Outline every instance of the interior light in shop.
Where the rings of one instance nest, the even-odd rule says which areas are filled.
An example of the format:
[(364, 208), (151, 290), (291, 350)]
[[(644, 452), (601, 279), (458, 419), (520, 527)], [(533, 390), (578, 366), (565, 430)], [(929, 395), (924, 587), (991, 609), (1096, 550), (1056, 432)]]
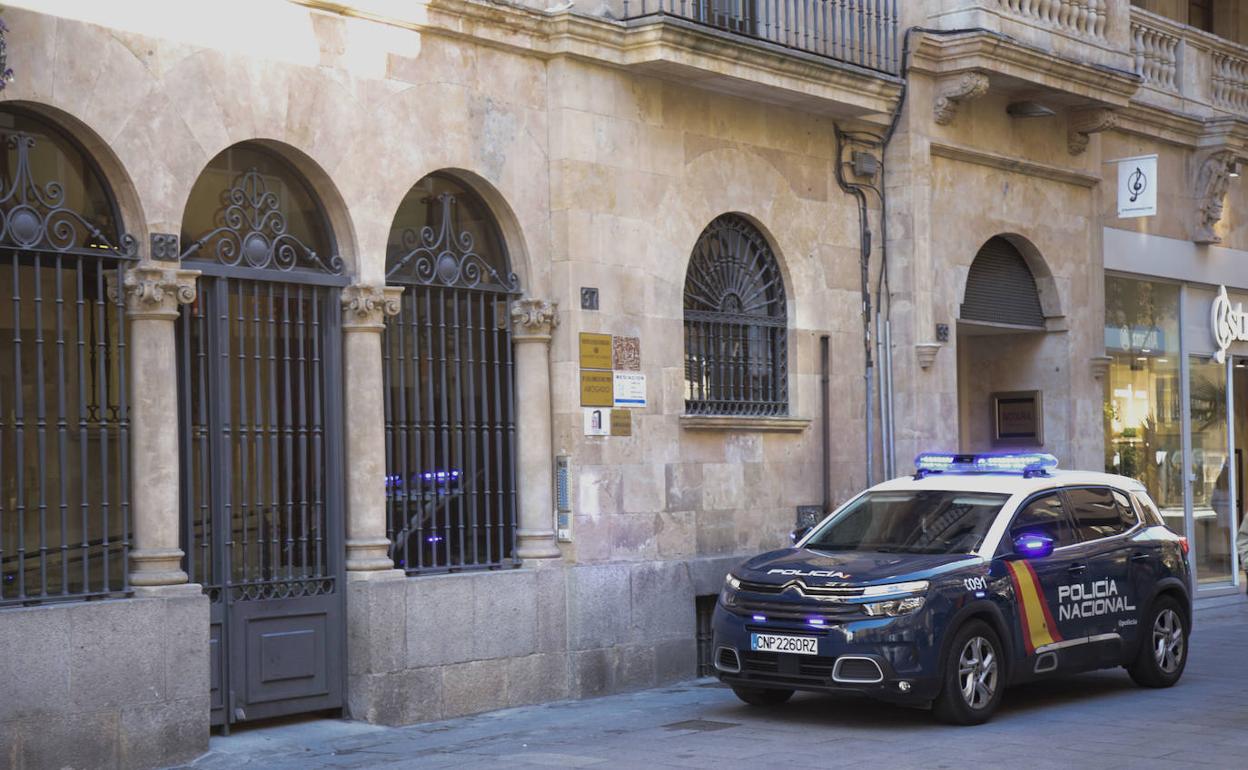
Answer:
[(1160, 358), (1156, 361), (1160, 364), (1164, 364), (1168, 363), (1168, 359), (1164, 358)]
[(1143, 362), (1148, 360), (1146, 356), (1140, 356), (1135, 359), (1139, 361)]

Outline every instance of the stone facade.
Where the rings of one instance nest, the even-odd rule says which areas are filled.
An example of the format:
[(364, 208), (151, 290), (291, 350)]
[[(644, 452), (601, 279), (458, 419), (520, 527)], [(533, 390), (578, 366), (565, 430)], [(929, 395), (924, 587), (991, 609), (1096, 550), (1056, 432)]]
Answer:
[[(868, 484), (865, 434), (875, 425), (874, 467), (906, 471), (915, 452), (936, 447), (988, 448), (992, 392), (1042, 390), (1045, 448), (1070, 467), (1102, 464), (1103, 227), (1146, 230), (1174, 238), (1248, 248), (1247, 193), (1229, 178), (1229, 161), (1247, 154), (1248, 124), (1221, 89), (1142, 50), (1142, 26), (1188, 35), (1207, 58), (1248, 51), (1119, 0), (1094, 3), (1065, 23), (1031, 16), (1003, 0), (902, 3), (900, 24), (967, 31), (912, 37), (902, 112), (884, 157), (887, 222), (870, 194), (865, 218), (874, 236), (867, 279), (875, 302), (887, 257), (887, 313), (891, 358), (893, 440), (881, 442), (879, 402), (867, 413), (858, 202), (837, 185), (837, 130), (885, 133), (903, 95), (903, 79), (683, 22), (643, 17), (621, 23), (622, 3), (562, 11), (480, 0), (169, 4), (134, 16), (65, 0), (8, 6), (8, 60), (17, 72), (3, 99), (54, 120), (79, 140), (108, 178), (127, 229), (146, 245), (149, 234), (178, 232), (191, 187), (211, 158), (238, 142), (260, 142), (293, 163), (324, 206), (353, 285), (344, 294), (346, 413), (346, 716), (397, 725), (528, 703), (653, 686), (695, 674), (696, 597), (717, 594), (725, 572), (743, 556), (785, 543), (799, 506), (822, 506), (824, 476), (834, 506)], [(385, 254), (395, 211), (416, 181), (442, 170), (479, 193), (496, 218), (523, 292), (510, 307), (515, 331), (521, 569), (410, 577), (389, 561), (379, 477), (383, 474), (380, 333), (398, 293), (385, 285)], [(173, 326), (177, 302), (194, 299), (194, 275), (164, 263), (165, 313), (132, 311), (131, 324), (147, 341), (134, 378), (165, 386), (136, 404), (134, 565), (134, 599), (1, 610), (0, 755), (16, 766), (169, 765), (205, 749), (208, 734), (207, 603), (180, 571)], [(788, 414), (766, 419), (686, 416), (683, 297), (689, 253), (705, 226), (722, 213), (738, 213), (760, 230), (777, 256), (786, 289)], [(1000, 234), (1019, 247), (1035, 278), (1046, 323), (1040, 332), (983, 337), (958, 328), (969, 268), (983, 243)], [(579, 386), (579, 336), (583, 331), (637, 337), (648, 403), (631, 411), (631, 436), (585, 436)], [(1117, 220), (1113, 158), (1160, 154), (1159, 217)], [(555, 458), (567, 458), (571, 537), (555, 542)], [(1050, 117), (1015, 118), (1011, 105), (1024, 99), (1053, 105)], [(821, 402), (820, 338), (830, 346), (829, 400)], [(581, 288), (598, 289), (598, 307), (582, 308)], [(821, 421), (830, 425), (829, 456), (821, 455)], [(132, 307), (145, 297), (136, 272)]]

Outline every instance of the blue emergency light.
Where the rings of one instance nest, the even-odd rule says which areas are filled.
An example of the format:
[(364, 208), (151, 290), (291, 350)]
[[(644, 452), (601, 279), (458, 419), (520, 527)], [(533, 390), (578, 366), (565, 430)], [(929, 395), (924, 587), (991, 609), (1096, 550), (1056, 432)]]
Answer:
[(941, 453), (921, 453), (915, 459), (916, 479), (932, 473), (1016, 473), (1028, 478), (1039, 475), (1047, 475), (1048, 471), (1057, 468), (1058, 462), (1053, 455), (1045, 453), (989, 453), (967, 454)]

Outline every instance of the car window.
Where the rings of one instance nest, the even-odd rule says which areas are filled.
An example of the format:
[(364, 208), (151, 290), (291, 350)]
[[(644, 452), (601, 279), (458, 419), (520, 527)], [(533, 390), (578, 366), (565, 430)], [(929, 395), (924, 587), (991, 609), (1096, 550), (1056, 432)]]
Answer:
[(1134, 527), (1140, 520), (1138, 512), (1128, 496), (1124, 493), (1118, 490), (1110, 490), (1119, 509), (1122, 525), (1125, 531), (1129, 530)]
[(1062, 500), (1058, 493), (1054, 492), (1032, 499), (1016, 514), (1009, 531), (1009, 542), (1006, 547), (1012, 547), (1013, 542), (1019, 537), (1025, 534), (1041, 534), (1053, 540), (1055, 548), (1075, 544), (1077, 540), (1063, 506)]
[(970, 553), (980, 547), (987, 532), (1008, 499), (1008, 495), (935, 490), (867, 491), (834, 517), (823, 524), (805, 541), (804, 547), (814, 550), (941, 554)]
[(1146, 494), (1138, 493), (1132, 495), (1139, 508), (1143, 519), (1146, 523), (1156, 526), (1165, 526), (1165, 522), (1153, 501)]
[(1106, 488), (1075, 488), (1067, 490), (1077, 531), (1082, 540), (1091, 540), (1108, 537), (1123, 533), (1135, 524), (1134, 513), (1126, 503), (1125, 497)]

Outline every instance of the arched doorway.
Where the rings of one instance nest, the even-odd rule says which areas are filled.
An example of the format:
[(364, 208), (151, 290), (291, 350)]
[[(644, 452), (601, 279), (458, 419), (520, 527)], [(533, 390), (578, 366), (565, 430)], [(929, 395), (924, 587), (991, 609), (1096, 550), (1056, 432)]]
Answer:
[(245, 143), (227, 149), (211, 161), (192, 189), (182, 224), (183, 266), (202, 271), (197, 302), (184, 308), (178, 326), (182, 459), (182, 530), (186, 573), (203, 587), (211, 602), (212, 722), (219, 724), (342, 707), (344, 614), (343, 555), (341, 289), (347, 282), (326, 215), (310, 188), (292, 165), (267, 148)]
[(116, 596), (127, 592), (130, 539), (130, 495), (127, 336), (121, 287), (123, 272), (135, 259), (133, 240), (124, 234), (115, 199), (97, 165), (67, 133), (39, 116), (6, 106), (0, 109), (0, 314), (0, 606)]
[(516, 567), (516, 460), (513, 356), (509, 304), (520, 291), (498, 225), (482, 198), (452, 176), (438, 172), (424, 177), (405, 196), (392, 225), (387, 256), (387, 285), (405, 287), (398, 316), (387, 319), (383, 342), (387, 483), (387, 529), (395, 565), (409, 574)]
[(1064, 422), (1062, 418), (1044, 414), (1047, 409), (1065, 409), (1057, 400), (1045, 401), (1045, 393), (1069, 393), (1065, 364), (1049, 368), (1048, 363), (1061, 358), (1065, 350), (1065, 336), (1048, 334), (1052, 308), (1046, 309), (1044, 275), (1037, 275), (1032, 265), (1042, 265), (1037, 255), (1023, 254), (1031, 246), (1018, 237), (995, 236), (982, 245), (970, 267), (959, 313), (957, 332), (960, 448), (965, 452), (1013, 449), (1045, 449), (1059, 452), (1065, 449), (1060, 431), (1046, 436), (1045, 426)]

